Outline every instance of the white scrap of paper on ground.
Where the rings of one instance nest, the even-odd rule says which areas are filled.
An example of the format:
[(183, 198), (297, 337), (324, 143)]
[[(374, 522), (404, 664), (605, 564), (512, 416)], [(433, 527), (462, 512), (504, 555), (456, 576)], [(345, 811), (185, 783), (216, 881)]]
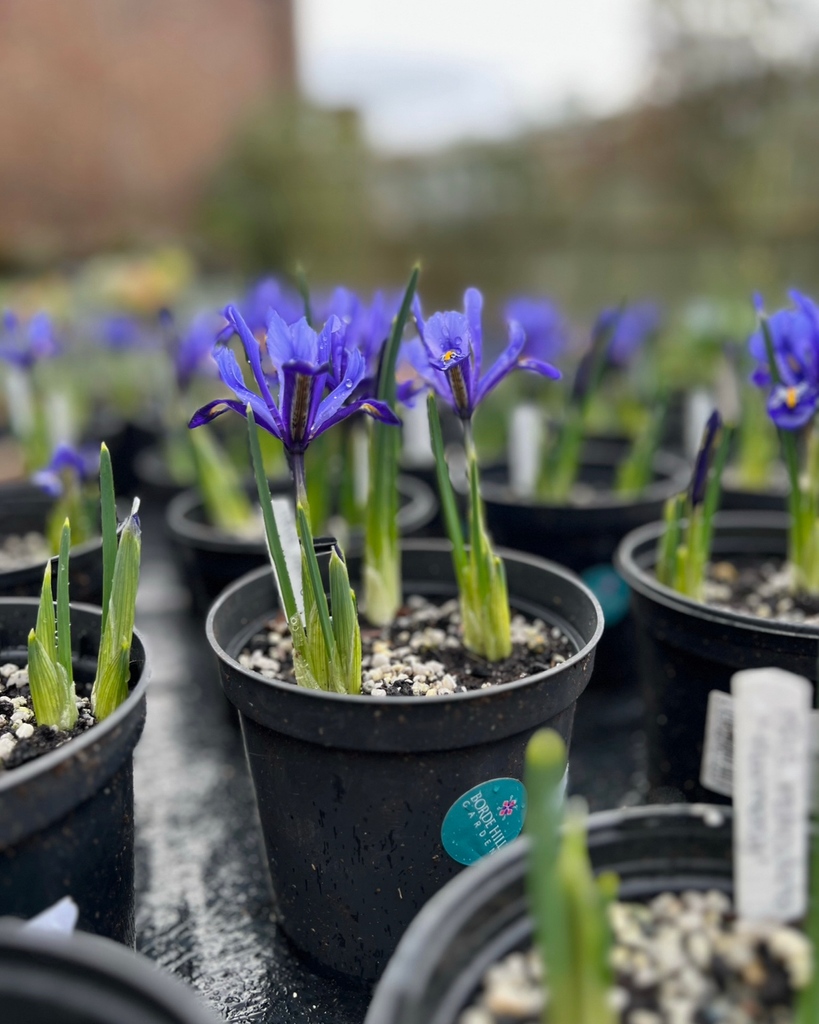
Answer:
[(543, 440), (543, 423), (541, 410), (533, 404), (527, 403), (514, 407), (509, 426), (508, 449), (509, 483), (511, 489), (515, 494), (525, 497), (532, 496), (535, 492), (539, 472)]
[(25, 929), (69, 935), (75, 930), (79, 914), (79, 910), (77, 905), (70, 896), (66, 896), (30, 920), (23, 926)]
[[(294, 511), (291, 496), (272, 497), (271, 505), (276, 522), (285, 558), (293, 588), (297, 607), (302, 618), (304, 613), (302, 585), (302, 574), (301, 555)], [(274, 576), (276, 571), (273, 565)]]
[(760, 920), (790, 921), (805, 914), (807, 899), (809, 780), (812, 726), (810, 713), (813, 687), (806, 679), (775, 667), (736, 672), (731, 684), (734, 701), (734, 864), (736, 909), (741, 918)]
[(705, 788), (724, 796), (731, 796), (733, 792), (733, 742), (734, 714), (733, 699), (730, 694), (720, 691), (714, 690), (709, 693), (706, 717), (706, 723), (699, 783)]

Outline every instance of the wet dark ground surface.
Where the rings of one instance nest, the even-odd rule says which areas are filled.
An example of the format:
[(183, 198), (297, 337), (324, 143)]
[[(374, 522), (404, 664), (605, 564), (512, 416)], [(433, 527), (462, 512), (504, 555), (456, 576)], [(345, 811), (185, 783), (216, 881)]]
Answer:
[[(175, 569), (160, 517), (144, 519), (144, 548), (137, 623), (144, 636), (152, 665), (147, 724), (135, 756), (137, 835), (137, 949), (194, 987), (225, 1021), (253, 1024), (361, 1024), (369, 995), (313, 973), (292, 951), (277, 927), (274, 901), (266, 877), (263, 848), (239, 734), (220, 691), (216, 666), (204, 635), (204, 625), (189, 612), (187, 594)], [(644, 749), (639, 700), (622, 689), (610, 694), (593, 682), (578, 704), (570, 767), (570, 789), (587, 797), (592, 810), (641, 802), (645, 791)]]

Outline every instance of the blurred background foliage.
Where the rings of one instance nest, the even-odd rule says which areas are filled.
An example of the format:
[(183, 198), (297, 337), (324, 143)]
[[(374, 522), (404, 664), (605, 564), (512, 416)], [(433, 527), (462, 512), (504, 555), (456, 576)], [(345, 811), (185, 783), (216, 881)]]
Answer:
[(229, 277), (291, 271), (301, 262), (312, 280), (365, 288), (401, 284), (409, 265), (420, 256), (424, 265), (423, 292), (428, 305), (457, 303), (466, 284), (477, 283), (486, 291), (490, 312), (511, 292), (548, 292), (575, 314), (585, 315), (601, 304), (650, 295), (679, 309), (693, 297), (743, 303), (756, 288), (778, 302), (787, 284), (811, 289), (819, 276), (819, 131), (819, 73), (812, 59), (793, 59), (794, 3), (776, 0), (654, 0), (646, 5), (654, 65), (649, 92), (633, 109), (609, 118), (572, 117), (505, 142), (463, 144), (414, 156), (389, 156), (367, 146), (357, 111), (319, 109), (297, 98), (295, 90), (278, 83), (266, 98), (243, 102), (223, 143), (203, 165), (181, 219), (146, 216), (106, 235), (61, 235), (47, 247), (28, 246), (0, 231), (0, 254), (10, 272), (32, 274), (71, 266), (74, 259), (100, 250), (141, 251), (158, 241), (183, 243), (205, 273)]

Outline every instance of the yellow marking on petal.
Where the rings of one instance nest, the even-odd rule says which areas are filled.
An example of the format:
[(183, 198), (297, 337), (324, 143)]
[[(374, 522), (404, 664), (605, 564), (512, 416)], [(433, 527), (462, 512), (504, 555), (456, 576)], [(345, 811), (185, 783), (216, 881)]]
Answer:
[(797, 401), (797, 389), (794, 387), (789, 387), (786, 392), (786, 404), (789, 409), (795, 408)]
[(443, 361), (448, 363), (458, 355), (457, 351), (451, 349), (443, 354), (442, 359)]

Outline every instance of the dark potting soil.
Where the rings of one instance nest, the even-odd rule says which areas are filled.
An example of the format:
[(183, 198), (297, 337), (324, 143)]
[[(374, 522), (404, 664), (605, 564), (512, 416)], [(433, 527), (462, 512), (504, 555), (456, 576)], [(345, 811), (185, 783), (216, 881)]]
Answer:
[(763, 618), (819, 626), (819, 599), (793, 592), (792, 581), (792, 569), (788, 563), (772, 559), (764, 562), (726, 561), (716, 562), (709, 567), (705, 588), (705, 600), (709, 605)]
[[(608, 912), (614, 939), (610, 959), (615, 981), (608, 998), (619, 1019), (627, 1024), (787, 1024), (793, 1020), (794, 993), (811, 978), (812, 956), (810, 943), (802, 932), (784, 925), (736, 921), (728, 897), (718, 891), (688, 891), (681, 894), (663, 893), (647, 904), (615, 902)], [(538, 954), (531, 950), (510, 954), (487, 970), (481, 992), (473, 1004), (459, 1015), (458, 1024), (539, 1024), (548, 986)]]
[(28, 669), (11, 663), (0, 666), (0, 772), (11, 770), (59, 747), (95, 724), (96, 720), (90, 709), (90, 696), (91, 684), (77, 683), (78, 720), (73, 730), (63, 731), (50, 726), (40, 726), (36, 724), (28, 681)]
[[(513, 648), (511, 656), (503, 661), (491, 663), (466, 651), (461, 640), (461, 623), (458, 603), (455, 599), (437, 605), (420, 596), (412, 596), (391, 626), (381, 629), (362, 622), (362, 693), (375, 697), (406, 696), (431, 697), (501, 685), (556, 666), (576, 653), (575, 645), (559, 628), (516, 614), (512, 617), (511, 629)], [(266, 629), (254, 636), (238, 659), (242, 665), (266, 677), (295, 683), (292, 661), (292, 643), (284, 618), (280, 616), (267, 624)]]

